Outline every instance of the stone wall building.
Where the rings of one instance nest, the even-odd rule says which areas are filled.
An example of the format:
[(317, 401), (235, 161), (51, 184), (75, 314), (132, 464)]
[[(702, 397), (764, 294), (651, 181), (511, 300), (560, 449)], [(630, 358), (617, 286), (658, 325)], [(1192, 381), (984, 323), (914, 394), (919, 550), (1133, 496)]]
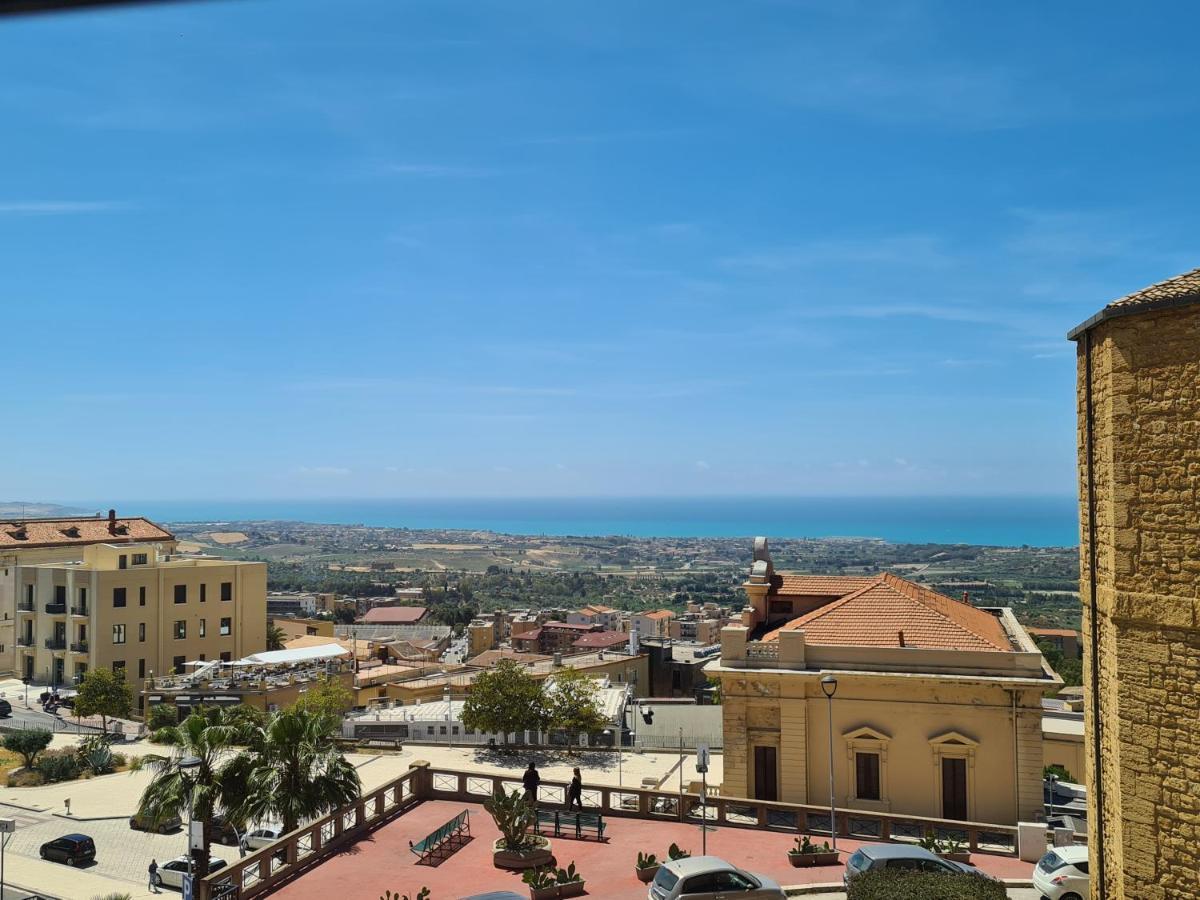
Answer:
[(1068, 335), (1077, 343), (1079, 479), (1081, 522), (1081, 598), (1084, 609), (1086, 712), (1092, 897), (1107, 900), (1160, 900), (1200, 896), (1200, 661), (1200, 269), (1114, 301)]
[[(796, 803), (828, 805), (832, 723), (834, 791), (839, 808), (1010, 825), (1037, 818), (1042, 810), (1042, 697), (1063, 685), (1009, 609), (982, 609), (889, 574), (859, 577), (791, 575), (774, 572), (765, 539), (758, 539), (746, 590), (748, 602), (740, 624), (723, 628), (720, 655), (705, 670), (720, 680), (724, 729), (724, 794)], [(822, 678), (833, 676), (837, 684), (832, 706), (822, 691)]]

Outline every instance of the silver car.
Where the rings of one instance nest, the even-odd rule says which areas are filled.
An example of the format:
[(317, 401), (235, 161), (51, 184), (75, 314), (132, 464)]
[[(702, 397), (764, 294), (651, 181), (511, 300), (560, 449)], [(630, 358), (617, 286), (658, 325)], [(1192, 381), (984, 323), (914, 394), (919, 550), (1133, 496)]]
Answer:
[(749, 873), (716, 856), (700, 856), (671, 861), (661, 864), (648, 892), (648, 900), (714, 900), (732, 898), (739, 900), (784, 900), (786, 894), (776, 882), (766, 876)]

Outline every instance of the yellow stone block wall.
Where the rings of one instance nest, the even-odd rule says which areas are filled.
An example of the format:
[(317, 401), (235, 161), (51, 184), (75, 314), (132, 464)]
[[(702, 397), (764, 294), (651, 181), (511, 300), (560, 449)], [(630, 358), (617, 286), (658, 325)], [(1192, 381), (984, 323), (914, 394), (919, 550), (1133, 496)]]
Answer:
[[(1098, 693), (1086, 706), (1092, 896), (1119, 900), (1168, 900), (1200, 897), (1200, 564), (1200, 307), (1193, 306), (1110, 320), (1093, 327), (1091, 372), (1095, 530), (1095, 618), (1091, 587), (1086, 390), (1089, 381), (1083, 339), (1079, 340), (1078, 383), (1081, 520), (1081, 599), (1084, 605), (1085, 687), (1098, 678)], [(1098, 724), (1101, 763), (1097, 774), (1093, 748)], [(1098, 658), (1093, 658), (1091, 641), (1094, 617), (1099, 641)]]

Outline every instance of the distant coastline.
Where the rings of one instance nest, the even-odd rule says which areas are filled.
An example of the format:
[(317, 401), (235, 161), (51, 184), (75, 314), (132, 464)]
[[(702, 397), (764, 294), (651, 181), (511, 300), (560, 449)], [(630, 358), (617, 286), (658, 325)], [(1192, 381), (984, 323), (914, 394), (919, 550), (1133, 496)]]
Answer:
[(316, 523), (441, 530), (474, 530), (523, 535), (735, 538), (761, 534), (778, 538), (875, 538), (898, 543), (957, 543), (994, 546), (1070, 547), (1078, 544), (1077, 506), (1074, 497), (738, 497), (706, 498), (421, 499), (96, 501), (71, 503), (82, 508), (116, 507), (122, 515), (144, 515), (161, 522), (298, 521)]

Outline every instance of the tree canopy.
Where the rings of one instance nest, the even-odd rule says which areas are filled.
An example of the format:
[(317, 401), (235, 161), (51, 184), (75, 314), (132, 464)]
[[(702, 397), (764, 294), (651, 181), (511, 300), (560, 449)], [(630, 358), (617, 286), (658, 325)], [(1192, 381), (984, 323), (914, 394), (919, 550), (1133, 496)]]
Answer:
[(346, 684), (335, 675), (325, 675), (312, 683), (309, 687), (290, 708), (297, 710), (302, 710), (331, 717), (335, 722), (335, 729), (340, 724), (343, 714), (354, 705), (354, 698)]
[(588, 733), (600, 730), (607, 722), (600, 709), (597, 699), (596, 681), (583, 672), (573, 668), (567, 668), (555, 675), (552, 683), (545, 690), (545, 705), (549, 727), (577, 733)]
[(102, 719), (102, 729), (107, 732), (107, 717), (124, 717), (129, 715), (132, 702), (132, 690), (123, 675), (104, 668), (97, 668), (89, 671), (82, 677), (75, 700), (75, 713), (80, 716), (90, 716), (99, 715)]
[(475, 679), (464, 703), (462, 720), (465, 727), (475, 731), (507, 735), (517, 731), (542, 729), (548, 720), (541, 683), (522, 666), (512, 660), (504, 659), (489, 671), (483, 673)]

